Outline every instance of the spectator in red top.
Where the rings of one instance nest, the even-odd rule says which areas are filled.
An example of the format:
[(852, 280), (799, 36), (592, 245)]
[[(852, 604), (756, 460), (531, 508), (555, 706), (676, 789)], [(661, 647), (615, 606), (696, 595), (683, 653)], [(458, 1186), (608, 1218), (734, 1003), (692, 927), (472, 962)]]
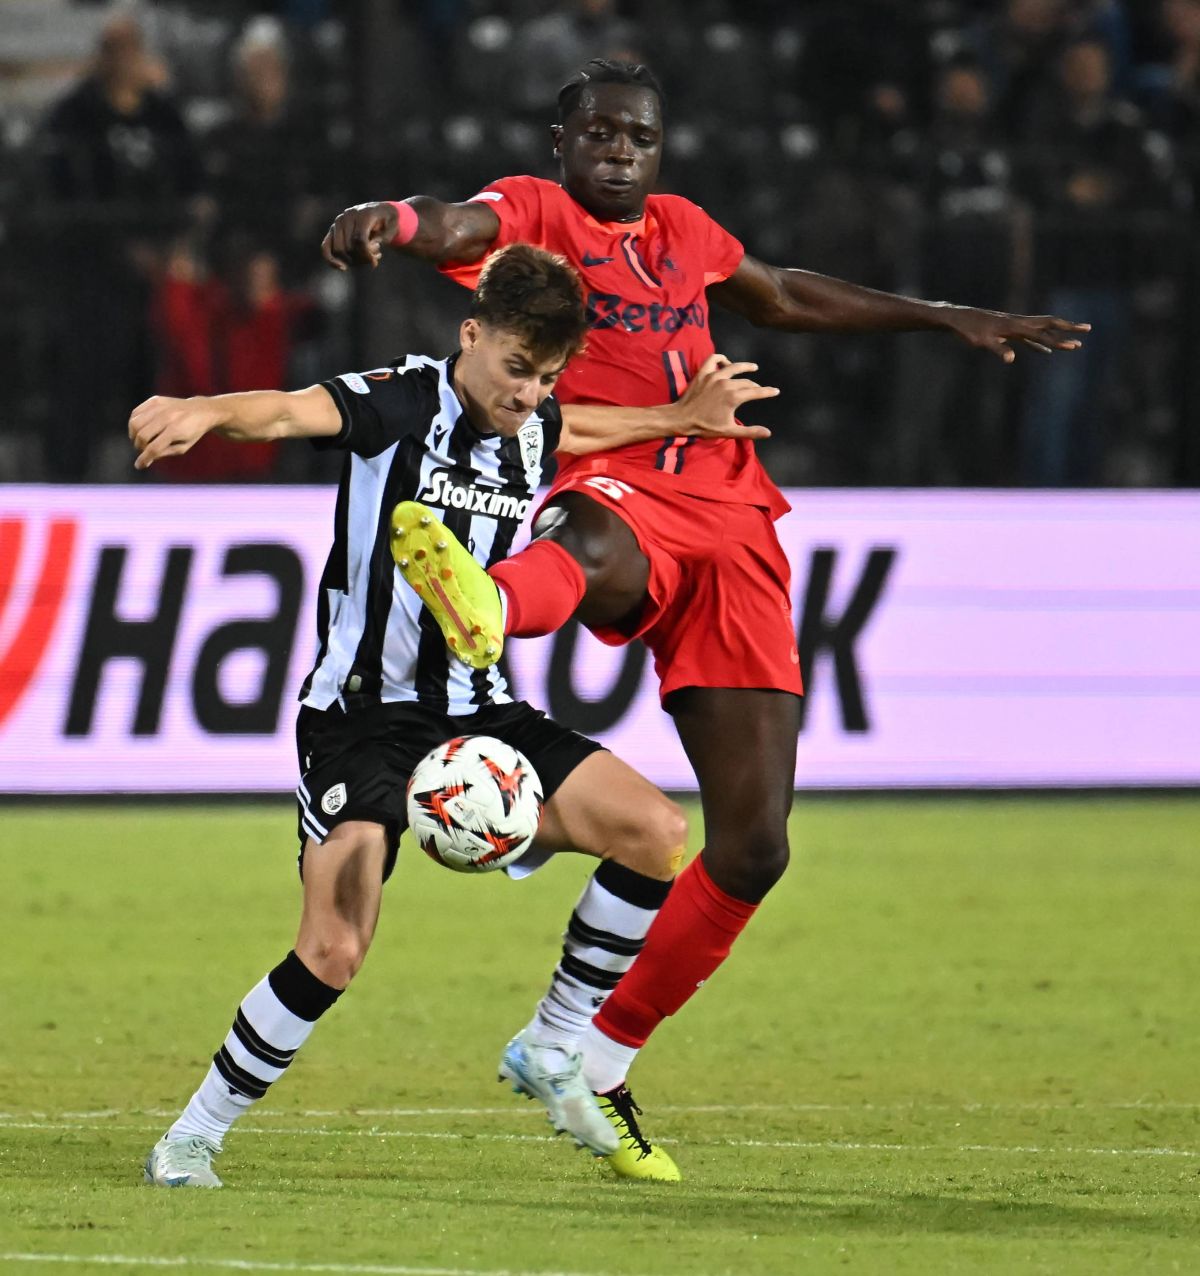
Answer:
[[(302, 324), (314, 314), (314, 305), (306, 295), (286, 292), (281, 286), (278, 260), (273, 254), (245, 241), (232, 245), (227, 269), (219, 276), (208, 276), (187, 246), (178, 244), (154, 299), (154, 316), (159, 345), (160, 368), (156, 389), (160, 394), (178, 397), (286, 387), (293, 342)], [(180, 481), (213, 480), (252, 480), (272, 477), (277, 464), (277, 443), (236, 444), (214, 435), (172, 468), (170, 477)]]

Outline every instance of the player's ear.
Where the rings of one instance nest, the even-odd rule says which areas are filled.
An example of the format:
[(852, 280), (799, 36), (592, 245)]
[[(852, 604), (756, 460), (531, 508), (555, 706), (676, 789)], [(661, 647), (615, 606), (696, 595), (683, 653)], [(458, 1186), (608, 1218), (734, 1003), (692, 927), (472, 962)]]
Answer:
[(473, 350), (478, 343), (482, 330), (479, 320), (473, 317), (467, 317), (460, 326), (460, 346), (464, 352)]
[(550, 126), (550, 130), (553, 141), (553, 153), (556, 158), (561, 158), (561, 148), (563, 136), (563, 127), (558, 124)]

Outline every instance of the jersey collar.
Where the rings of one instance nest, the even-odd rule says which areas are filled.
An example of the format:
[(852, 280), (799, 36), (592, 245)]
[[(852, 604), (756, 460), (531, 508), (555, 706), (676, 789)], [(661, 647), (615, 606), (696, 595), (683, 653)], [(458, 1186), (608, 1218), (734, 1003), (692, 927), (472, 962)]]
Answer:
[(570, 200), (575, 203), (588, 226), (605, 234), (616, 235), (628, 234), (637, 237), (644, 237), (652, 233), (657, 227), (657, 222), (648, 210), (644, 209), (642, 217), (635, 222), (601, 221), (595, 217), (560, 184), (560, 187)]
[(454, 424), (455, 429), (461, 428), (473, 442), (484, 442), (503, 441), (503, 437), (497, 431), (478, 428), (470, 418), (467, 407), (459, 396), (453, 380), (455, 366), (461, 353), (461, 348), (445, 359), (446, 381), (459, 404), (459, 415)]

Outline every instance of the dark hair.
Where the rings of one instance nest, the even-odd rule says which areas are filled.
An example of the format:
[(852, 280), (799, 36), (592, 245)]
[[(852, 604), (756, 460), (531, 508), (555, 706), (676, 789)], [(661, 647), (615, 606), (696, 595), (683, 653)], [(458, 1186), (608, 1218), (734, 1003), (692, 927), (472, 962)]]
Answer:
[(582, 350), (588, 325), (579, 278), (566, 259), (522, 242), (497, 250), (484, 265), (473, 295), (469, 315), (490, 325), (518, 335), (537, 359), (550, 358), (561, 354), (568, 358)]
[(605, 59), (592, 59), (576, 72), (561, 88), (557, 98), (559, 124), (563, 123), (578, 106), (583, 90), (591, 84), (608, 83), (630, 85), (650, 90), (658, 96), (661, 111), (665, 113), (666, 101), (662, 86), (652, 70), (644, 64), (636, 64)]

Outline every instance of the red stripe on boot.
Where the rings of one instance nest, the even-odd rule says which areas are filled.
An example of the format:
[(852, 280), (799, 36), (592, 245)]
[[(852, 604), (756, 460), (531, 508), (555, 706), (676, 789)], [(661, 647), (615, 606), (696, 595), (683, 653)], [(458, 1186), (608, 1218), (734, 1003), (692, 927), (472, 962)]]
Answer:
[(648, 932), (645, 947), (594, 1020), (596, 1027), (619, 1044), (639, 1049), (663, 1019), (677, 1012), (726, 959), (735, 940), (759, 907), (728, 895), (713, 882), (698, 856), (677, 878), (664, 905)]
[(580, 564), (560, 545), (550, 540), (538, 540), (519, 553), (493, 566), (488, 573), (503, 592), (507, 601), (505, 635), (518, 637), (537, 636), (551, 633), (562, 627), (574, 612), (586, 590), (586, 578)]

